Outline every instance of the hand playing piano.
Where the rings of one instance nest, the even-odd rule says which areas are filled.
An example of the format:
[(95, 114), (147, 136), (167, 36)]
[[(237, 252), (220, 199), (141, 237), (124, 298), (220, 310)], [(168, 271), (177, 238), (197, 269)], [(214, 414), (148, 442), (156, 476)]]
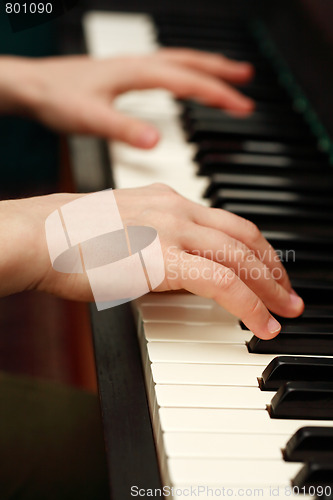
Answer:
[[(166, 275), (165, 279), (156, 291), (185, 289), (198, 295), (211, 298), (237, 316), (260, 338), (267, 339), (277, 335), (281, 327), (267, 310), (285, 317), (296, 317), (302, 313), (304, 305), (302, 300), (293, 292), (287, 274), (273, 249), (253, 223), (223, 210), (204, 207), (184, 198), (166, 185), (154, 184), (143, 188), (116, 190), (114, 192), (123, 223), (127, 225), (144, 225), (154, 227), (158, 232), (163, 251)], [(27, 199), (0, 202), (0, 232), (3, 236), (0, 264), (0, 296), (29, 289), (41, 290), (71, 299), (89, 301), (93, 300), (88, 280), (85, 274), (65, 274), (55, 271), (51, 266), (44, 229), (46, 217), (56, 209), (82, 195), (78, 194), (57, 194)]]
[(118, 139), (140, 148), (153, 148), (159, 140), (159, 132), (153, 126), (119, 112), (112, 105), (112, 101), (119, 95), (130, 90), (160, 88), (169, 89), (175, 96), (194, 98), (202, 102), (246, 114), (254, 108), (254, 102), (229, 85), (233, 83), (245, 83), (253, 76), (253, 67), (249, 64), (230, 60), (220, 55), (185, 49), (164, 49), (150, 55), (135, 57), (127, 57), (99, 60), (84, 56), (63, 57), (40, 59), (29, 59), (14, 57), (0, 57), (0, 113), (17, 113), (34, 117), (50, 127), (63, 132), (97, 135), (109, 139)]

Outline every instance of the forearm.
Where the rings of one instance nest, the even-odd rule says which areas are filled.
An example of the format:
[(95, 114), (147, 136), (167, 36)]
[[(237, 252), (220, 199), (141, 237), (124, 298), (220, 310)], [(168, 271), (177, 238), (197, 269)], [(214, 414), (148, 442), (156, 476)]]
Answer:
[(0, 58), (0, 114), (31, 114), (35, 104), (38, 100), (39, 89), (35, 71), (34, 70), (35, 62), (27, 58), (4, 56)]
[(0, 296), (4, 296), (34, 287), (35, 280), (40, 276), (39, 240), (36, 233), (33, 214), (31, 212), (28, 200), (8, 200), (4, 201), (0, 201)]
[(92, 300), (91, 292), (87, 278), (80, 274), (66, 274), (55, 271), (52, 267), (48, 250), (45, 231), (45, 220), (52, 212), (68, 202), (73, 200), (82, 195), (74, 194), (55, 194), (44, 196), (22, 199), (0, 201), (0, 297), (26, 290), (39, 290), (78, 300)]

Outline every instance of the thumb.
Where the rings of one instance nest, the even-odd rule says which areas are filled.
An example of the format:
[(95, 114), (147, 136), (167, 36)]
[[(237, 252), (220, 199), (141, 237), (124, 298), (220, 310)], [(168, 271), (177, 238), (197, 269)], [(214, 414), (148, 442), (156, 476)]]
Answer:
[(83, 132), (90, 134), (97, 135), (109, 139), (120, 140), (138, 148), (147, 149), (153, 148), (159, 140), (159, 133), (153, 125), (126, 115), (113, 108), (108, 104), (98, 101), (94, 101), (89, 104), (89, 106), (85, 106), (83, 124), (84, 122), (84, 128)]

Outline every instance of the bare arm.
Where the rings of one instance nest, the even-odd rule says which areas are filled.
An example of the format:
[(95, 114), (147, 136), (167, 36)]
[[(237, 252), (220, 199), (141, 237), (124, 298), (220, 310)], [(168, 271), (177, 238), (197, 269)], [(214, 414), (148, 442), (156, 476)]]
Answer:
[[(143, 188), (118, 190), (114, 191), (119, 211), (124, 225), (141, 225), (154, 227), (158, 233), (164, 257), (165, 279), (155, 291), (184, 289), (199, 295), (211, 298), (237, 316), (260, 338), (269, 339), (279, 334), (280, 326), (272, 317), (269, 310), (281, 316), (296, 317), (303, 311), (304, 303), (292, 290), (287, 274), (272, 248), (253, 223), (225, 211), (203, 207), (184, 198), (165, 185), (155, 184)], [(94, 300), (86, 274), (65, 274), (56, 271), (52, 268), (48, 252), (45, 233), (45, 219), (51, 212), (82, 195), (74, 194), (58, 194), (20, 200), (0, 201), (0, 230), (2, 245), (0, 260), (0, 296), (28, 289), (41, 290), (71, 299), (89, 301)]]

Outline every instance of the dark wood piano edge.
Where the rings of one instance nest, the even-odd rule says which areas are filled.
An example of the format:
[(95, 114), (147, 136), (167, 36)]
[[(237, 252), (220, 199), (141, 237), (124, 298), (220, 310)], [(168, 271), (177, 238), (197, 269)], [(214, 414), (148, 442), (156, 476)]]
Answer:
[(125, 304), (114, 308), (98, 312), (95, 305), (91, 305), (91, 315), (97, 370), (98, 381), (109, 473), (111, 497), (114, 500), (119, 500), (130, 497), (131, 485), (146, 489), (162, 488), (161, 483), (149, 411), (136, 328), (130, 304)]
[[(101, 412), (102, 417), (111, 496), (112, 500), (121, 500), (129, 498), (132, 486), (148, 489), (162, 488), (145, 384), (136, 325), (130, 302), (104, 311), (98, 311), (95, 304), (90, 305), (91, 320)], [(73, 174), (77, 191), (84, 192), (113, 188), (113, 184), (106, 142), (97, 139), (81, 137), (74, 137), (69, 140), (73, 167)]]
[[(127, 303), (104, 311), (98, 311), (95, 304), (90, 305), (91, 320), (101, 412), (102, 417), (111, 496), (112, 500), (122, 500), (130, 497), (131, 486), (137, 486), (141, 488), (162, 488), (146, 391), (136, 326), (131, 305)], [(77, 191), (84, 192), (106, 189), (114, 186), (110, 168), (110, 162), (105, 141), (92, 138), (73, 137), (69, 140), (71, 153), (73, 174)]]

